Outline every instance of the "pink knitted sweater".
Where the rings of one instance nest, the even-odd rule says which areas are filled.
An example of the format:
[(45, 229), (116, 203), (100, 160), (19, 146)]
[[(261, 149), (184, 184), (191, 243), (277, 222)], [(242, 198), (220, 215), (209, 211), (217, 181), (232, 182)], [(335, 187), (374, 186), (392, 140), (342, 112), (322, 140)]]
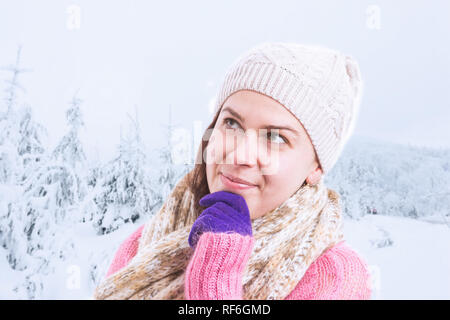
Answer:
[[(200, 236), (193, 255), (187, 267), (185, 275), (185, 297), (189, 300), (235, 300), (242, 299), (242, 276), (254, 245), (254, 238), (250, 236), (245, 236), (235, 233), (231, 234), (206, 232)], [(370, 283), (370, 277), (366, 262), (353, 250), (348, 246), (344, 240), (327, 250), (313, 262), (295, 288), (284, 300), (355, 300), (370, 299), (371, 294)], [(144, 225), (142, 225), (121, 244), (113, 259), (106, 276), (110, 275), (127, 265), (137, 252), (138, 244)]]

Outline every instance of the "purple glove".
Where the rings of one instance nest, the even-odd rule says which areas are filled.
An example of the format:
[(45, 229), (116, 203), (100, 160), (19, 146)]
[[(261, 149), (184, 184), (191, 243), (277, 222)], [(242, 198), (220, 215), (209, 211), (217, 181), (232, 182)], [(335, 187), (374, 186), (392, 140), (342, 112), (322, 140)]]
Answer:
[(190, 232), (188, 240), (190, 246), (194, 248), (201, 234), (205, 232), (228, 233), (234, 232), (243, 235), (252, 235), (252, 228), (249, 210), (245, 199), (240, 195), (225, 191), (218, 191), (206, 195), (200, 199), (199, 204), (208, 207), (199, 216), (194, 223)]

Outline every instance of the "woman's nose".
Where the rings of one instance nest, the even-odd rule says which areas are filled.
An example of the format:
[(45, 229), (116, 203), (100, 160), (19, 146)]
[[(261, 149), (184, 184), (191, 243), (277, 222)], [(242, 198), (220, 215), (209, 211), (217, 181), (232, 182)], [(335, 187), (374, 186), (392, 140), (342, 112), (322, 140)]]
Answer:
[(231, 159), (227, 159), (227, 163), (239, 165), (247, 165), (252, 166), (256, 165), (258, 157), (259, 147), (258, 149), (259, 143), (257, 131), (253, 129), (247, 129), (244, 133), (235, 136), (235, 139), (233, 139), (233, 146), (228, 150), (231, 150), (226, 157)]

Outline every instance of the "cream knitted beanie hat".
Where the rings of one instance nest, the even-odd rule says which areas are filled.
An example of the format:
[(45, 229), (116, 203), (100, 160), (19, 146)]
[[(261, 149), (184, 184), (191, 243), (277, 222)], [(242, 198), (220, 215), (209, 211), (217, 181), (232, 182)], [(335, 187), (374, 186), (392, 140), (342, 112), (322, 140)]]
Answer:
[(359, 108), (362, 92), (362, 81), (358, 64), (352, 57), (335, 50), (319, 46), (294, 43), (270, 42), (264, 42), (245, 52), (235, 60), (225, 75), (215, 101), (215, 112), (219, 111), (226, 99), (232, 94), (243, 89), (255, 91), (267, 95), (280, 103), (294, 114), (299, 120), (310, 137), (324, 174), (330, 171), (336, 162), (346, 142), (353, 132)]

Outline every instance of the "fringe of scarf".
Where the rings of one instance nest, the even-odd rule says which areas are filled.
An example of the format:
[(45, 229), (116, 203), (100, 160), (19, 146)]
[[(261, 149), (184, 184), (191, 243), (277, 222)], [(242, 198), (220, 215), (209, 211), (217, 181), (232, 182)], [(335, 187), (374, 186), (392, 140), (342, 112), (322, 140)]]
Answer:
[[(253, 250), (243, 274), (243, 299), (250, 300), (284, 299), (296, 286), (312, 263), (326, 250), (343, 240), (341, 207), (338, 194), (325, 186), (322, 178), (315, 186), (306, 185), (301, 187), (282, 204), (259, 218), (252, 220), (252, 228), (255, 241)], [(186, 299), (184, 295), (184, 274), (193, 252), (188, 243), (188, 236), (193, 223), (200, 213), (194, 210), (193, 194), (190, 188), (192, 170), (180, 180), (170, 194), (157, 214), (151, 217), (145, 225), (140, 238), (137, 254), (126, 266), (102, 281), (95, 290), (93, 299), (142, 299), (173, 300)]]

